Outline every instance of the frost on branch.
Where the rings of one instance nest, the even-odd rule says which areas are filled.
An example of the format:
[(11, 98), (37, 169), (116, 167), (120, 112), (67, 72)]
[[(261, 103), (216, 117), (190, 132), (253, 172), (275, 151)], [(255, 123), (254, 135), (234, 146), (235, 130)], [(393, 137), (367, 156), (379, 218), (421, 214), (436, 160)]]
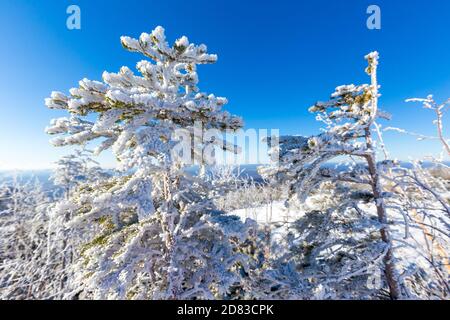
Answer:
[(74, 257), (73, 245), (76, 239), (70, 237), (51, 214), (51, 207), (53, 202), (58, 200), (52, 193), (44, 189), (43, 185), (36, 179), (27, 180), (14, 176), (10, 181), (6, 180), (0, 187), (0, 299), (11, 300), (34, 299), (63, 299), (66, 292), (70, 291), (70, 279), (74, 275), (70, 267)]
[[(120, 160), (128, 157), (123, 152), (143, 148), (149, 148), (148, 139), (158, 140), (151, 134), (160, 135), (153, 130), (162, 126), (172, 130), (176, 128), (191, 128), (196, 121), (202, 122), (207, 128), (228, 129), (239, 129), (242, 125), (242, 120), (220, 109), (227, 103), (226, 99), (199, 91), (198, 84), (197, 65), (214, 63), (217, 59), (216, 55), (208, 54), (206, 46), (190, 44), (186, 37), (179, 38), (171, 48), (167, 43), (163, 28), (158, 27), (151, 34), (143, 33), (138, 40), (126, 36), (121, 39), (123, 46), (130, 51), (138, 52), (154, 61), (145, 60), (138, 62), (137, 67), (140, 75), (136, 75), (127, 67), (122, 67), (118, 73), (103, 72), (103, 82), (84, 79), (79, 82), (79, 87), (71, 89), (69, 97), (59, 92), (53, 92), (50, 98), (46, 99), (46, 105), (51, 109), (66, 109), (71, 116), (53, 120), (46, 132), (59, 136), (52, 141), (56, 146), (83, 144), (93, 140), (102, 140), (95, 153), (112, 147), (115, 156)], [(87, 120), (86, 115), (95, 114), (95, 121)], [(136, 163), (127, 163), (131, 168)], [(142, 135), (149, 136), (146, 140)], [(159, 150), (145, 150), (150, 152)]]
[(436, 126), (437, 130), (438, 138), (442, 144), (444, 149), (449, 157), (450, 155), (450, 144), (449, 139), (445, 137), (444, 132), (444, 127), (443, 122), (444, 112), (449, 108), (450, 104), (450, 99), (441, 104), (436, 103), (431, 94), (426, 99), (422, 99), (417, 98), (405, 100), (408, 102), (418, 102), (422, 103), (422, 104), (425, 109), (429, 109), (435, 112), (436, 116), (436, 120), (433, 122)]

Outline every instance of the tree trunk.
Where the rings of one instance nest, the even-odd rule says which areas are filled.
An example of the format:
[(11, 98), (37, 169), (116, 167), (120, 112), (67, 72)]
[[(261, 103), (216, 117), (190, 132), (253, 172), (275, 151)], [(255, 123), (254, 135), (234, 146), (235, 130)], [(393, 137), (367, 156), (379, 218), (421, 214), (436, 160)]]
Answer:
[(388, 246), (388, 250), (383, 260), (384, 264), (384, 271), (389, 288), (391, 299), (395, 300), (401, 298), (401, 291), (396, 274), (392, 246), (392, 242), (387, 223), (387, 215), (382, 192), (382, 188), (376, 162), (376, 157), (372, 138), (371, 129), (375, 122), (378, 112), (378, 84), (377, 77), (378, 55), (368, 59), (369, 63), (368, 73), (371, 77), (371, 118), (365, 129), (365, 135), (366, 149), (368, 153), (365, 157), (368, 164), (368, 168), (370, 176), (370, 183), (373, 193), (379, 221), (382, 225), (380, 232), (382, 240)]
[(370, 128), (366, 128), (366, 142), (368, 150), (370, 150), (370, 154), (365, 157), (368, 164), (368, 168), (371, 179), (371, 185), (377, 210), (378, 220), (382, 225), (380, 232), (382, 240), (389, 248), (383, 260), (384, 264), (384, 271), (390, 292), (390, 297), (394, 300), (399, 299), (401, 296), (400, 288), (396, 274), (392, 246), (392, 242), (388, 228), (387, 222), (387, 216), (382, 193), (382, 189), (378, 172), (376, 165), (376, 158), (372, 148), (372, 141)]

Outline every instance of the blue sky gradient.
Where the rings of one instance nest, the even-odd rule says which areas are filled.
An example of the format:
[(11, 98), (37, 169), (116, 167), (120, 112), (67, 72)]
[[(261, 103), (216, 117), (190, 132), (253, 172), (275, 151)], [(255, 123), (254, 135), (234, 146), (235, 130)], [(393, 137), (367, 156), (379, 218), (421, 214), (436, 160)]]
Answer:
[[(187, 35), (191, 42), (207, 44), (210, 52), (219, 54), (218, 64), (199, 67), (200, 90), (227, 97), (229, 101), (228, 110), (243, 117), (247, 128), (279, 128), (282, 134), (297, 134), (308, 135), (318, 132), (320, 125), (306, 109), (316, 101), (327, 99), (337, 85), (352, 83), (366, 83), (364, 54), (374, 50), (379, 51), (381, 56), (379, 75), (382, 96), (381, 107), (394, 115), (391, 122), (383, 125), (397, 126), (427, 135), (434, 135), (433, 114), (417, 105), (404, 103), (405, 98), (423, 97), (432, 92), (439, 101), (450, 97), (450, 2), (439, 0), (428, 1), (422, 0), (370, 1), (359, 0), (273, 1), (237, 0), (225, 1), (112, 1), (98, 0), (46, 1), (2, 0), (0, 4), (0, 29), (2, 33), (0, 56), (0, 111), (0, 169), (22, 168), (47, 168), (70, 149), (52, 147), (44, 130), (51, 118), (63, 116), (64, 112), (45, 109), (44, 100), (53, 90), (66, 92), (84, 77), (97, 81), (104, 70), (117, 71), (123, 64), (133, 68), (143, 57), (126, 51), (121, 47), (119, 37), (123, 35), (138, 37), (142, 31), (148, 32), (158, 25), (164, 26), (170, 43), (182, 35)], [(387, 133), (385, 139), (392, 156), (402, 159), (440, 153), (439, 143), (434, 142), (422, 142), (394, 133)], [(382, 15), (382, 30), (368, 30), (366, 26), (366, 9), (371, 4), (380, 5)], [(73, 3), (81, 7), (82, 30), (71, 30), (66, 29), (66, 8)], [(444, 124), (450, 127), (447, 115)]]

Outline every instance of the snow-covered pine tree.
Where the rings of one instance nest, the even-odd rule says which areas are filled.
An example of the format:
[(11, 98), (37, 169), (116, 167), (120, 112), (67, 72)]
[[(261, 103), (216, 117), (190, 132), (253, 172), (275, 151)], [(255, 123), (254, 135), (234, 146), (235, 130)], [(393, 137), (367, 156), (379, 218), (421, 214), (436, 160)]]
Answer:
[[(317, 114), (317, 120), (325, 122), (326, 128), (323, 133), (308, 138), (299, 136), (292, 136), (280, 137), (274, 144), (273, 139), (269, 139), (269, 144), (276, 146), (270, 151), (280, 157), (279, 166), (260, 169), (265, 177), (274, 177), (280, 181), (288, 181), (292, 194), (304, 199), (313, 189), (326, 180), (345, 181), (353, 183), (370, 185), (380, 225), (380, 232), (382, 240), (386, 247), (384, 259), (384, 271), (392, 299), (397, 299), (401, 297), (401, 291), (396, 270), (392, 246), (392, 241), (388, 227), (388, 221), (383, 190), (380, 179), (379, 167), (376, 158), (376, 148), (373, 136), (373, 131), (378, 131), (377, 118), (390, 118), (378, 108), (379, 88), (377, 80), (378, 52), (372, 52), (365, 57), (368, 62), (366, 73), (371, 77), (371, 84), (338, 86), (331, 96), (331, 100), (317, 103), (308, 110)], [(363, 159), (367, 166), (356, 166), (354, 170), (343, 172), (334, 172), (323, 167), (324, 163), (341, 156)]]
[[(143, 33), (138, 40), (122, 36), (122, 45), (130, 51), (140, 53), (154, 62), (144, 60), (136, 64), (141, 76), (135, 75), (128, 67), (122, 67), (118, 74), (104, 72), (102, 82), (83, 79), (79, 88), (70, 89), (70, 97), (55, 91), (46, 102), (48, 107), (67, 110), (70, 117), (53, 120), (47, 132), (60, 135), (52, 141), (55, 146), (84, 145), (92, 141), (100, 141), (95, 153), (111, 148), (118, 161), (118, 169), (123, 173), (108, 180), (82, 185), (69, 201), (58, 206), (59, 210), (76, 210), (77, 214), (71, 225), (96, 229), (96, 237), (86, 242), (80, 251), (84, 258), (79, 267), (82, 272), (77, 282), (85, 297), (151, 299), (205, 298), (209, 299), (229, 296), (231, 287), (239, 282), (248, 259), (242, 252), (241, 244), (252, 230), (252, 222), (242, 224), (237, 217), (224, 216), (216, 210), (208, 197), (210, 189), (205, 180), (190, 176), (183, 169), (184, 163), (171, 156), (173, 147), (179, 142), (173, 134), (178, 128), (192, 132), (197, 121), (205, 128), (221, 130), (242, 128), (242, 120), (220, 109), (228, 100), (198, 92), (197, 65), (215, 63), (217, 55), (208, 54), (206, 46), (190, 44), (186, 37), (182, 37), (169, 47), (162, 27), (157, 27), (151, 34)], [(211, 139), (190, 149), (193, 154), (208, 144), (224, 145), (221, 141)]]

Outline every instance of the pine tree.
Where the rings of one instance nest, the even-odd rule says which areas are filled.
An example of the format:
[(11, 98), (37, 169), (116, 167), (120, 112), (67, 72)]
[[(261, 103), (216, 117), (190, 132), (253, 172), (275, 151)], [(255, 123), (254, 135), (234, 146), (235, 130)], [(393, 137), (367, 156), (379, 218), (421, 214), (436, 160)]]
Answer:
[[(221, 110), (228, 100), (198, 91), (197, 65), (214, 63), (218, 56), (208, 54), (206, 46), (190, 44), (186, 37), (181, 37), (171, 47), (167, 43), (163, 28), (157, 27), (151, 34), (143, 33), (138, 40), (122, 36), (122, 44), (127, 50), (140, 53), (154, 61), (143, 60), (136, 65), (142, 76), (136, 76), (128, 67), (122, 67), (118, 74), (104, 72), (102, 82), (83, 79), (79, 88), (72, 89), (70, 97), (55, 91), (46, 102), (48, 107), (68, 110), (70, 117), (53, 120), (47, 132), (60, 135), (52, 141), (55, 146), (81, 145), (100, 140), (96, 154), (110, 148), (118, 161), (118, 168), (122, 173), (105, 180), (80, 186), (68, 203), (59, 205), (60, 215), (66, 210), (76, 210), (76, 215), (70, 226), (95, 230), (96, 237), (88, 240), (81, 249), (82, 261), (79, 266), (82, 271), (77, 282), (87, 296), (107, 298), (163, 299), (222, 298), (230, 294), (230, 288), (238, 282), (249, 258), (239, 248), (252, 231), (253, 226), (250, 221), (244, 224), (236, 217), (225, 216), (215, 209), (210, 197), (211, 187), (205, 180), (190, 176), (182, 168), (187, 164), (174, 155), (173, 150), (180, 142), (174, 132), (184, 130), (190, 138), (198, 121), (205, 129), (236, 130), (243, 126), (241, 119)], [(224, 142), (217, 139), (194, 141), (187, 139), (189, 154), (201, 154), (209, 144), (225, 148)]]

